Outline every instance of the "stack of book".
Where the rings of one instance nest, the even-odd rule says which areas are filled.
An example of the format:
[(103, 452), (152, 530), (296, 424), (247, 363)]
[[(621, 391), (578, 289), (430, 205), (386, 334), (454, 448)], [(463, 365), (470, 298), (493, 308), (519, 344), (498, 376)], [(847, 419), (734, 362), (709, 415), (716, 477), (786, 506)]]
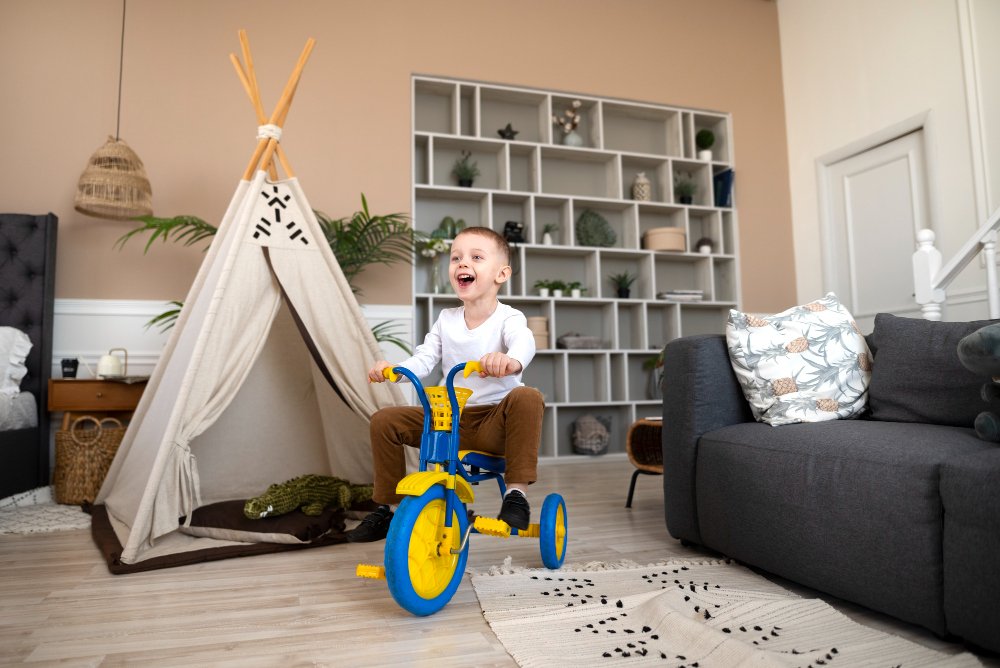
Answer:
[(699, 302), (703, 300), (705, 291), (697, 289), (677, 289), (659, 293), (657, 297), (668, 301), (687, 302)]

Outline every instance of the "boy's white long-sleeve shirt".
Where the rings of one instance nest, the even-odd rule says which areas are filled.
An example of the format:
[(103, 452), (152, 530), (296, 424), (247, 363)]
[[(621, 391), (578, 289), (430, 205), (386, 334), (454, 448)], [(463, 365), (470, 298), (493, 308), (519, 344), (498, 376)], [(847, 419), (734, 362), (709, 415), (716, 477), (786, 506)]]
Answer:
[(521, 363), (522, 372), (501, 378), (481, 378), (475, 373), (465, 379), (461, 373), (456, 376), (455, 385), (473, 390), (469, 405), (499, 403), (513, 388), (523, 385), (521, 381), (522, 374), (535, 355), (535, 340), (524, 315), (517, 309), (499, 302), (491, 316), (476, 328), (470, 329), (465, 325), (464, 306), (443, 310), (412, 356), (399, 364), (423, 379), (429, 375), (440, 361), (443, 375), (459, 363), (480, 359), (487, 353), (502, 352)]

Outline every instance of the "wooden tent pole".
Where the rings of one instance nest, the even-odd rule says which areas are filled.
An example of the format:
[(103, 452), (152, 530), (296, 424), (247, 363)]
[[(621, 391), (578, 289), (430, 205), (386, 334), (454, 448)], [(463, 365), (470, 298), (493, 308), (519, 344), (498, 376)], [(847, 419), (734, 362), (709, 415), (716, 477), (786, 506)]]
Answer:
[[(287, 83), (280, 99), (270, 119), (270, 123), (282, 126), (286, 117), (293, 97), (305, 65), (316, 42), (313, 38), (309, 38)], [(266, 163), (272, 159), (276, 144), (269, 142), (268, 147), (265, 151), (263, 161)]]
[[(276, 179), (272, 162), (276, 152), (283, 169), (290, 178), (294, 175), (279, 142), (275, 138), (260, 139), (242, 178), (249, 181), (258, 167), (272, 169), (272, 176)], [(295, 67), (268, 122), (282, 127), (286, 118), (300, 78), (315, 42), (314, 38), (309, 38), (299, 57)], [(259, 123), (262, 119), (263, 113), (249, 49), (249, 43), (244, 30), (240, 30), (241, 46), (250, 71), (244, 71), (236, 55), (231, 54), (230, 59), (258, 115)]]

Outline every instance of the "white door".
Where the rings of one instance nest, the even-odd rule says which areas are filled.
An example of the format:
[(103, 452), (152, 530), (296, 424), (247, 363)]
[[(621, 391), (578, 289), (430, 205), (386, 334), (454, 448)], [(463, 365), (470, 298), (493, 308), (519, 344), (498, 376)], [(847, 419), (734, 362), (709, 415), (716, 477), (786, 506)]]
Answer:
[(915, 247), (916, 231), (929, 226), (927, 218), (923, 131), (919, 129), (822, 167), (820, 172), (825, 174), (828, 208), (824, 217), (824, 283), (826, 292), (833, 291), (852, 313), (863, 333), (871, 332), (875, 314), (880, 312), (919, 317), (919, 309), (915, 303), (911, 260)]

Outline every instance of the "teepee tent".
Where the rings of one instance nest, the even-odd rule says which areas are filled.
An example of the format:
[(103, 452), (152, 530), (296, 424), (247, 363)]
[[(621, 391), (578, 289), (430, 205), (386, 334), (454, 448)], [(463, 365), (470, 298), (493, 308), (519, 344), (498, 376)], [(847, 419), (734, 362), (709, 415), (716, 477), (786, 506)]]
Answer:
[[(154, 557), (226, 544), (216, 539), (190, 536), (179, 531), (182, 519), (204, 504), (259, 495), (270, 484), (308, 473), (334, 475), (357, 483), (372, 481), (368, 420), (377, 408), (404, 403), (398, 387), (367, 383), (367, 368), (382, 354), (278, 141), (294, 93), (314, 41), (309, 39), (271, 117), (264, 117), (246, 35), (240, 31), (246, 70), (235, 55), (231, 57), (261, 122), (258, 145), (191, 288), (181, 314), (137, 408), (95, 504), (102, 505), (122, 547), (120, 562), (131, 565)], [(276, 158), (288, 178), (277, 179)]]

